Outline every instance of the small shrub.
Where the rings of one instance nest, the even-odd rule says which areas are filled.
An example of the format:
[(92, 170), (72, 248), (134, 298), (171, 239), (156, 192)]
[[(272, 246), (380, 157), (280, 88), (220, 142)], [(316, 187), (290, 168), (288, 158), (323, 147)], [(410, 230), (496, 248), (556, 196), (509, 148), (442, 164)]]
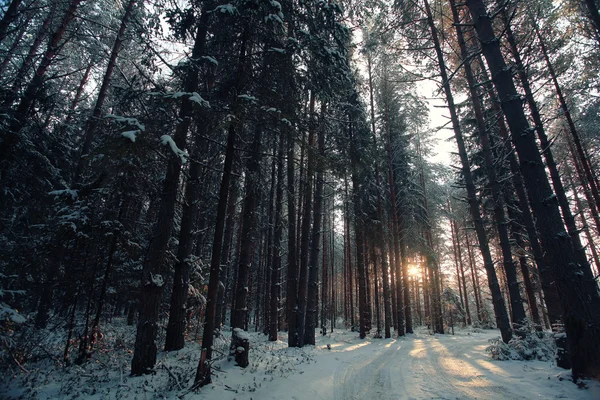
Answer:
[(554, 359), (556, 351), (556, 347), (552, 335), (547, 332), (531, 330), (527, 330), (524, 337), (515, 335), (508, 343), (504, 343), (500, 338), (490, 339), (490, 346), (486, 349), (490, 354), (493, 359), (502, 360), (530, 360), (549, 361)]

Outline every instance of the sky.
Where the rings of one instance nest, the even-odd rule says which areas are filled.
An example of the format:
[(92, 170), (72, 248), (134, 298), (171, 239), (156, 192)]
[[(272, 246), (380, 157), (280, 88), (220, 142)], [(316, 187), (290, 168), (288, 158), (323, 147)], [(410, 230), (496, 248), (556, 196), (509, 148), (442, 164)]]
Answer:
[[(438, 83), (431, 81), (423, 81), (417, 87), (419, 94), (425, 98), (428, 105), (429, 117), (429, 129), (433, 130), (438, 128), (449, 122), (449, 115), (446, 104), (438, 90)], [(434, 133), (434, 141), (433, 152), (426, 157), (430, 162), (439, 163), (447, 166), (451, 166), (451, 153), (457, 151), (455, 141), (447, 139), (454, 137), (452, 131), (447, 128), (451, 125), (447, 125), (445, 129), (441, 129)]]

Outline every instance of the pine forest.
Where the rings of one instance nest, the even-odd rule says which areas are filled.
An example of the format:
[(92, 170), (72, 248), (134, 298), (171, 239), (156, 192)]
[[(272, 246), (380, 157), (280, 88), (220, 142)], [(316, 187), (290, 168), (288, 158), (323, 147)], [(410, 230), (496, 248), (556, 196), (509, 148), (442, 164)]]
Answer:
[(502, 399), (600, 399), (600, 0), (0, 0), (0, 398), (15, 399)]

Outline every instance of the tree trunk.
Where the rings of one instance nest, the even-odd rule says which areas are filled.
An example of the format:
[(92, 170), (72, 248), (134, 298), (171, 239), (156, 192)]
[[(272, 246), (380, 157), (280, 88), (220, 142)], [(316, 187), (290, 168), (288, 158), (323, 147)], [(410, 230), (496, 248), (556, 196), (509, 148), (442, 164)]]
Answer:
[[(230, 181), (231, 180), (235, 141), (237, 135), (235, 122), (232, 122), (228, 130), (226, 150), (222, 177), (220, 185), (212, 250), (206, 308), (204, 328), (201, 354), (195, 377), (194, 386), (199, 387), (206, 385), (211, 382), (211, 364), (216, 317), (216, 306), (221, 265), (221, 255), (223, 239), (223, 234), (228, 201)], [(245, 41), (242, 41), (242, 47), (240, 59), (238, 63), (239, 80), (244, 72), (243, 66), (245, 55)], [(237, 102), (234, 101), (234, 111), (237, 111)]]
[(311, 220), (313, 196), (312, 194), (314, 171), (314, 152), (315, 132), (316, 128), (314, 119), (315, 99), (314, 91), (311, 91), (309, 103), (309, 125), (308, 142), (306, 150), (307, 158), (307, 162), (306, 175), (304, 179), (303, 198), (303, 208), (300, 248), (300, 267), (298, 291), (298, 305), (299, 307), (297, 324), (298, 334), (298, 347), (303, 347), (305, 342), (305, 327), (307, 303), (308, 281), (308, 274), (310, 235)]
[[(499, 101), (494, 94), (494, 90), (480, 55), (477, 59), (483, 78), (486, 83), (486, 89), (491, 97), (491, 103), (498, 121), (498, 126), (501, 138), (504, 143), (505, 152), (508, 156), (514, 190), (517, 195), (519, 208), (521, 212), (521, 217), (526, 230), (530, 245), (537, 267), (540, 272), (540, 278), (545, 300), (550, 318), (554, 321), (560, 321), (562, 312), (554, 280), (550, 271), (549, 267), (554, 261), (547, 257), (541, 247), (537, 231), (529, 205), (529, 201), (524, 187), (520, 170), (519, 163), (512, 147), (508, 131), (504, 121), (502, 110), (499, 105)], [(550, 149), (547, 149), (548, 153), (547, 166), (554, 165)], [(538, 110), (534, 101), (532, 110)]]
[(283, 233), (282, 212), (284, 177), (284, 166), (283, 162), (284, 152), (284, 135), (280, 133), (277, 155), (277, 180), (275, 206), (274, 228), (273, 251), (272, 255), (273, 259), (271, 265), (271, 287), (270, 310), (269, 341), (277, 341), (278, 327), (280, 300), (281, 295), (280, 286), (281, 256), (281, 241)]
[[(137, 0), (129, 0), (122, 18), (119, 30), (116, 36), (102, 82), (91, 117), (88, 121), (84, 136), (80, 154), (73, 177), (73, 182), (78, 183), (81, 178), (85, 164), (87, 158), (91, 149), (92, 142), (95, 136), (97, 128), (101, 121), (102, 111), (108, 92), (114, 69), (116, 65), (117, 58), (122, 46), (127, 26)], [(206, 36), (206, 28), (201, 28), (206, 26), (208, 16), (203, 19), (200, 17), (199, 28), (191, 59), (196, 60), (202, 55)], [(179, 131), (175, 136), (180, 136), (184, 145), (185, 139), (189, 125), (190, 112), (184, 111), (191, 108), (190, 100), (184, 99), (182, 102), (179, 118), (184, 121), (178, 127), (180, 131), (186, 130), (182, 136)], [(197, 71), (193, 68), (188, 73), (186, 85), (186, 91), (191, 92), (195, 91), (198, 85)]]
[(232, 164), (232, 175), (230, 185), (230, 190), (228, 196), (228, 201), (226, 211), (227, 218), (225, 224), (223, 242), (221, 253), (221, 257), (218, 290), (216, 305), (215, 320), (215, 329), (221, 330), (221, 325), (225, 322), (226, 315), (226, 309), (225, 298), (227, 294), (228, 281), (231, 274), (231, 248), (233, 240), (234, 227), (235, 223), (234, 219), (236, 211), (236, 204), (238, 196), (238, 185), (236, 181), (235, 174), (236, 167)]
[(386, 113), (385, 122), (387, 145), (388, 171), (388, 176), (390, 195), (392, 219), (392, 238), (394, 250), (394, 263), (392, 267), (395, 273), (395, 280), (396, 312), (397, 336), (403, 336), (405, 333), (405, 320), (403, 294), (403, 287), (401, 278), (402, 260), (401, 252), (403, 251), (400, 247), (400, 237), (396, 193), (395, 183), (392, 159), (391, 135), (389, 123), (389, 110), (386, 103), (385, 108)]
[[(494, 208), (494, 218), (502, 253), (504, 269), (509, 293), (513, 322), (519, 327), (523, 324), (526, 317), (521, 297), (516, 268), (513, 260), (507, 222), (504, 209), (504, 202), (492, 152), (488, 130), (487, 130), (476, 82), (469, 61), (464, 63), (465, 73), (477, 124), (477, 128), (483, 155), (485, 168), (489, 186), (492, 193)], [(463, 60), (468, 60), (469, 54), (463, 34), (460, 18), (454, 0), (450, 0), (459, 45)]]
[(556, 261), (553, 270), (565, 317), (565, 327), (570, 347), (574, 380), (586, 375), (595, 376), (600, 372), (600, 343), (597, 339), (600, 335), (600, 298), (597, 287), (588, 267), (580, 264), (568, 235), (564, 230), (560, 214), (555, 201), (556, 196), (552, 191), (533, 135), (534, 130), (529, 127), (520, 98), (513, 83), (510, 69), (506, 64), (492, 26), (492, 21), (482, 0), (467, 0), (466, 4), (471, 14), (486, 59), (508, 123), (516, 149), (519, 155), (524, 180), (530, 195), (531, 206), (538, 223), (542, 248)]
[(354, 204), (354, 221), (356, 252), (356, 263), (358, 287), (359, 329), (359, 338), (364, 339), (367, 334), (367, 324), (368, 314), (366, 294), (365, 262), (363, 249), (364, 247), (364, 235), (362, 226), (363, 222), (359, 216), (362, 210), (361, 207), (360, 194), (360, 183), (356, 172), (353, 172), (352, 176)]
[(299, 343), (299, 336), (297, 328), (298, 312), (298, 272), (297, 257), (296, 236), (295, 179), (294, 162), (295, 164), (294, 147), (295, 145), (293, 137), (289, 134), (288, 139), (287, 164), (287, 197), (288, 219), (288, 251), (287, 260), (288, 264), (286, 294), (286, 311), (288, 327), (288, 347), (297, 347)]
[[(391, 337), (391, 313), (389, 275), (389, 269), (387, 257), (386, 238), (384, 230), (383, 209), (383, 201), (379, 163), (375, 162), (375, 173), (377, 193), (378, 239), (382, 263), (383, 298), (384, 304), (384, 327), (386, 339)], [(368, 79), (369, 85), (370, 112), (371, 116), (371, 127), (373, 138), (373, 145), (377, 151), (377, 146), (375, 122), (375, 112), (373, 91), (372, 68), (372, 62), (370, 54), (367, 54)]]
[[(166, 175), (163, 182), (159, 215), (158, 220), (154, 228), (154, 236), (151, 241), (147, 254), (144, 260), (142, 272), (141, 297), (140, 301), (141, 306), (137, 330), (131, 374), (140, 375), (151, 372), (156, 362), (157, 347), (155, 342), (158, 326), (158, 314), (163, 292), (164, 279), (161, 275), (166, 272), (166, 252), (173, 228), (179, 183), (181, 171), (181, 159), (171, 153), (168, 163)], [(183, 96), (179, 115), (180, 123), (176, 129), (174, 140), (178, 148), (184, 150), (186, 146), (186, 139), (193, 111), (193, 103), (188, 97)], [(192, 53), (192, 60), (198, 60), (203, 53), (207, 34), (209, 14), (204, 9), (200, 20)], [(190, 67), (187, 73), (185, 88), (187, 92), (193, 92), (197, 90), (198, 82), (198, 76), (196, 68)], [(75, 178), (80, 178), (76, 173)]]
[(8, 32), (8, 29), (10, 25), (16, 18), (18, 14), (18, 8), (22, 2), (22, 0), (12, 0), (9, 6), (3, 16), (2, 20), (0, 20), (0, 43), (2, 43), (6, 37)]
[[(34, 102), (38, 91), (43, 84), (44, 77), (61, 47), (61, 42), (71, 21), (72, 21), (79, 6), (83, 0), (72, 0), (60, 24), (51, 37), (47, 48), (36, 71), (28, 85), (14, 114), (7, 133), (0, 144), (0, 163), (5, 163), (10, 157), (13, 152), (11, 148), (20, 141), (21, 130), (30, 113), (30, 109)], [(0, 165), (0, 171), (3, 167)]]
[(488, 278), (488, 283), (490, 290), (498, 327), (501, 332), (502, 339), (506, 344), (511, 339), (512, 333), (505, 303), (501, 293), (489, 246), (488, 239), (485, 230), (484, 224), (480, 213), (474, 181), (471, 170), (465, 143), (463, 137), (462, 130), (456, 109), (448, 77), (443, 54), (429, 4), (427, 0), (425, 0), (425, 5), (427, 13), (427, 18), (437, 55), (441, 76), (451, 118), (453, 128), (461, 162), (463, 175), (466, 187), (470, 213), (475, 227), (479, 244)]
[(262, 121), (259, 121), (255, 128), (250, 154), (246, 168), (246, 175), (244, 205), (244, 211), (242, 225), (241, 241), (237, 272), (237, 279), (235, 291), (235, 307), (232, 328), (234, 332), (232, 339), (232, 349), (235, 353), (235, 358), (238, 365), (243, 368), (248, 365), (248, 351), (238, 351), (238, 343), (237, 338), (240, 334), (235, 334), (235, 328), (245, 330), (248, 316), (248, 305), (247, 301), (250, 275), (253, 257), (253, 247), (257, 230), (257, 212), (259, 196), (259, 187), (262, 139), (263, 130)]
[[(326, 105), (323, 101), (321, 105), (321, 128), (318, 137), (318, 149), (319, 157), (316, 163), (317, 172), (315, 189), (312, 233), (310, 253), (308, 283), (306, 325), (305, 336), (305, 344), (315, 345), (315, 332), (317, 321), (317, 312), (318, 308), (317, 297), (319, 284), (318, 281), (319, 247), (321, 239), (323, 206), (323, 185), (324, 169), (323, 158), (325, 155), (325, 130), (322, 122), (325, 120)], [(309, 151), (309, 170), (310, 168), (310, 158), (315, 156), (310, 154), (316, 150), (311, 147)]]
[[(552, 152), (551, 145), (546, 134), (537, 104), (533, 96), (533, 92), (511, 28), (508, 22), (508, 17), (504, 11), (502, 15), (506, 28), (507, 39), (510, 45), (517, 69), (519, 78), (524, 90), (535, 128), (530, 128), (526, 119), (521, 122), (528, 129), (532, 129), (532, 133), (536, 130), (538, 136), (546, 164), (551, 177), (554, 193), (551, 188), (543, 203), (558, 201), (564, 223), (567, 227), (567, 231), (571, 239), (571, 244), (573, 248), (575, 259), (584, 269), (589, 269), (589, 264), (584, 250), (580, 240), (574, 217), (571, 212), (569, 202)], [(550, 270), (560, 269), (565, 266), (559, 263), (557, 258), (553, 259), (547, 251), (545, 262), (550, 266)], [(537, 218), (537, 211), (542, 212), (544, 204), (540, 205), (540, 210), (536, 211), (533, 202), (531, 190), (528, 186), (527, 188), (533, 213)], [(521, 165), (530, 163), (533, 169), (536, 170), (540, 167), (530, 162), (538, 162), (532, 159), (524, 162), (518, 147), (517, 148)], [(531, 142), (535, 146), (535, 140), (525, 137), (519, 143)], [(526, 173), (529, 169), (521, 169), (526, 185), (528, 181)], [(523, 109), (514, 103), (511, 108), (519, 110), (524, 115)], [(541, 234), (542, 228), (538, 221), (537, 227)], [(540, 241), (545, 250), (544, 242), (540, 236)], [(499, 90), (497, 90), (500, 100), (503, 100)], [(559, 229), (558, 220), (555, 228)], [(510, 83), (515, 87), (511, 77)], [(552, 275), (551, 271), (547, 271), (548, 275)], [(547, 279), (552, 280), (557, 277)], [(534, 157), (539, 158), (541, 163), (541, 157)], [(494, 78), (494, 72), (491, 77)]]
[(330, 284), (329, 271), (329, 249), (327, 233), (331, 228), (327, 226), (330, 219), (327, 210), (328, 202), (325, 201), (325, 195), (324, 193), (323, 208), (324, 212), (323, 223), (322, 246), (323, 249), (322, 254), (322, 264), (321, 287), (321, 329), (320, 331), (323, 336), (327, 334), (327, 315), (331, 306), (331, 300), (329, 288)]
[(17, 97), (22, 84), (27, 75), (27, 74), (32, 67), (39, 48), (47, 38), (47, 33), (54, 16), (54, 10), (50, 10), (38, 31), (25, 59), (17, 71), (15, 75), (10, 93), (4, 101), (4, 105), (7, 109), (11, 106)]
[[(189, 284), (189, 276), (190, 266), (193, 262), (192, 257), (196, 235), (194, 234), (199, 208), (198, 204), (200, 200), (203, 186), (200, 181), (200, 174), (202, 167), (197, 161), (191, 160), (189, 171), (189, 178), (186, 185), (185, 198), (182, 212), (177, 253), (177, 260), (174, 267), (173, 284), (170, 302), (169, 316), (164, 347), (165, 351), (181, 350), (185, 345), (186, 307)], [(198, 159), (204, 151), (200, 149), (202, 139), (197, 139), (196, 148), (193, 158)], [(209, 121), (198, 121), (198, 138), (203, 136), (204, 126)]]

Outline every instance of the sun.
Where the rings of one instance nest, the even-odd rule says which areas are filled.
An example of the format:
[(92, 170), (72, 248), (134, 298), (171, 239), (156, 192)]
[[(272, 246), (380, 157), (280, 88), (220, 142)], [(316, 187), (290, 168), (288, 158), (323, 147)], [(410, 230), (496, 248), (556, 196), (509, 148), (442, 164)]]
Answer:
[(409, 276), (413, 277), (417, 277), (420, 273), (418, 266), (414, 265), (409, 265), (408, 272)]

